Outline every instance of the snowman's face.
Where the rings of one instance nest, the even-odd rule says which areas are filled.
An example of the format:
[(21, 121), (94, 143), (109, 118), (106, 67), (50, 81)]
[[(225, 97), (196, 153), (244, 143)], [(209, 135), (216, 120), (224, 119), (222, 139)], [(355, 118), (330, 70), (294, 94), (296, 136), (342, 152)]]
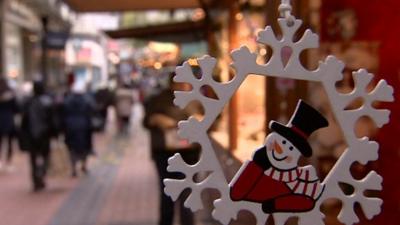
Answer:
[(273, 166), (278, 169), (285, 170), (295, 169), (298, 165), (298, 161), (301, 155), (301, 153), (290, 141), (279, 134), (275, 132), (271, 132), (267, 137), (265, 141), (265, 144), (267, 148), (267, 154), (268, 158)]

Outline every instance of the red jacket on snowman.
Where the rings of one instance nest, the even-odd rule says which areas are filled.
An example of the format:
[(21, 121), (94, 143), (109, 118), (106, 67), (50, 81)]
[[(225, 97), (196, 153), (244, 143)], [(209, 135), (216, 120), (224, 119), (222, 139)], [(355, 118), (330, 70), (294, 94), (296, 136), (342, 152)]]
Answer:
[(266, 144), (255, 152), (252, 160), (244, 163), (233, 179), (230, 184), (230, 196), (233, 201), (248, 201), (262, 204), (262, 208), (265, 213), (284, 212), (304, 212), (312, 210), (316, 202), (323, 192), (324, 188), (316, 174), (315, 169), (311, 165), (304, 167), (298, 167), (297, 163), (300, 156), (310, 157), (312, 154), (312, 149), (306, 140), (312, 132), (322, 127), (326, 127), (328, 123), (322, 115), (312, 107), (300, 100), (293, 116), (287, 125), (283, 125), (274, 121), (270, 122), (270, 128), (273, 132), (266, 138)]

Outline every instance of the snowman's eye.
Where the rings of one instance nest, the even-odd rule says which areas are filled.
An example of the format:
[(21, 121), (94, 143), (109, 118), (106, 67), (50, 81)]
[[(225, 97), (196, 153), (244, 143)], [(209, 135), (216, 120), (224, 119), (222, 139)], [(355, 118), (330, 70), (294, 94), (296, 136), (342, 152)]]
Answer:
[(282, 144), (286, 144), (286, 141), (284, 140), (283, 139)]
[(293, 150), (293, 146), (290, 146), (289, 149), (290, 150), (292, 151)]

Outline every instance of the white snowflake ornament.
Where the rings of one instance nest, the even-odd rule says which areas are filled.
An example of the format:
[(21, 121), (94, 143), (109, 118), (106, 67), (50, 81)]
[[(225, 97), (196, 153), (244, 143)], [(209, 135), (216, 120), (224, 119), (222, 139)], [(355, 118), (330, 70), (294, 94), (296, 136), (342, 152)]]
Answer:
[[(353, 92), (344, 94), (337, 91), (335, 83), (343, 79), (344, 64), (333, 56), (328, 56), (316, 70), (310, 71), (304, 68), (300, 62), (299, 55), (303, 50), (318, 47), (318, 36), (310, 30), (306, 30), (299, 41), (293, 42), (293, 36), (303, 22), (290, 16), (290, 5), (284, 0), (279, 8), (284, 18), (277, 19), (282, 30), (282, 37), (278, 38), (270, 26), (258, 33), (258, 42), (270, 46), (273, 50), (273, 55), (265, 65), (259, 65), (256, 61), (257, 55), (244, 46), (232, 52), (233, 66), (237, 74), (230, 82), (222, 84), (213, 80), (212, 73), (217, 61), (208, 55), (197, 60), (203, 73), (200, 79), (195, 77), (188, 62), (176, 68), (175, 82), (189, 83), (193, 87), (191, 91), (176, 91), (174, 103), (184, 109), (191, 101), (199, 101), (205, 110), (204, 118), (200, 121), (194, 117), (179, 122), (178, 134), (193, 143), (199, 143), (202, 148), (201, 158), (195, 165), (187, 165), (178, 153), (169, 159), (168, 172), (182, 172), (186, 177), (180, 180), (164, 179), (165, 193), (175, 200), (187, 187), (192, 191), (183, 204), (193, 211), (203, 209), (201, 194), (204, 189), (217, 189), (220, 193), (220, 198), (214, 201), (213, 217), (223, 224), (228, 225), (232, 219), (236, 219), (239, 211), (244, 210), (251, 212), (255, 217), (258, 225), (264, 225), (269, 216), (273, 216), (276, 225), (284, 225), (289, 218), (294, 216), (299, 218), (298, 225), (324, 225), (324, 215), (319, 208), (324, 200), (332, 198), (342, 201), (342, 207), (337, 220), (347, 225), (358, 223), (359, 219), (354, 210), (355, 203), (359, 203), (366, 217), (370, 219), (381, 212), (382, 199), (364, 196), (366, 190), (382, 190), (382, 177), (373, 170), (359, 181), (350, 174), (350, 166), (355, 162), (364, 164), (378, 159), (379, 144), (367, 137), (357, 138), (354, 129), (357, 120), (364, 116), (370, 117), (379, 128), (389, 121), (389, 111), (385, 109), (376, 109), (372, 103), (393, 101), (393, 88), (381, 79), (371, 92), (366, 88), (374, 77), (363, 68), (353, 73), (355, 84)], [(272, 128), (273, 132), (266, 138), (265, 149), (256, 151), (252, 159), (243, 164), (233, 180), (229, 184), (224, 175), (208, 135), (207, 131), (244, 80), (250, 74), (320, 82), (325, 89), (332, 108), (348, 146), (324, 180), (320, 182), (312, 166), (298, 167), (297, 160), (300, 154), (307, 156), (304, 152), (305, 146), (298, 143), (306, 140), (311, 131), (301, 127), (293, 126), (293, 119), (286, 125), (282, 125), (296, 134), (300, 139), (296, 141), (292, 138)], [(269, 160), (273, 166), (269, 167), (254, 167), (260, 171), (259, 176), (272, 178), (268, 182), (278, 181), (286, 185), (285, 193), (293, 197), (289, 202), (296, 200), (303, 202), (300, 208), (289, 208), (284, 200), (276, 200), (280, 195), (270, 198), (268, 184), (255, 193), (257, 197), (249, 197), (252, 189), (239, 189), (245, 192), (244, 197), (236, 198), (233, 188), (241, 176), (254, 179), (253, 183), (258, 184), (260, 178), (256, 179), (251, 175), (243, 175), (251, 162)], [(210, 86), (216, 94), (216, 98), (209, 98), (203, 95), (200, 89), (204, 86)], [(354, 189), (354, 194), (346, 195), (340, 187), (339, 182), (351, 185)], [(345, 108), (356, 99), (363, 99), (363, 105), (355, 110)], [(292, 52), (286, 64), (282, 62), (281, 51), (289, 47)], [(194, 182), (194, 175), (207, 171), (208, 177), (200, 182)], [(257, 152), (264, 152), (261, 157), (256, 158)], [(314, 119), (308, 118), (306, 125)]]

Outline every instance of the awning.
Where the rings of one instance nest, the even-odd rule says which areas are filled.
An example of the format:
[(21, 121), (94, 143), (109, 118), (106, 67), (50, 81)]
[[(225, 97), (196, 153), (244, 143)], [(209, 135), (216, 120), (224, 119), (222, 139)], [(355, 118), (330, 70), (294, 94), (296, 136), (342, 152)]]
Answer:
[(205, 38), (205, 32), (206, 30), (204, 21), (199, 21), (195, 22), (190, 21), (186, 22), (182, 22), (169, 24), (149, 26), (143, 27), (124, 29), (109, 31), (104, 31), (108, 36), (115, 39), (128, 38), (134, 38), (154, 41), (165, 42), (172, 42), (179, 43), (192, 42), (206, 39)]
[(64, 0), (74, 11), (81, 12), (116, 12), (127, 11), (150, 10), (163, 10), (182, 9), (199, 8), (205, 6), (209, 8), (223, 8), (227, 7), (237, 0)]
[(154, 0), (65, 0), (66, 3), (69, 4), (72, 9), (79, 12), (92, 12), (109, 11), (123, 11), (146, 10), (158, 10), (163, 9), (165, 10), (183, 8), (195, 8), (200, 7), (199, 0), (168, 0), (164, 1)]

